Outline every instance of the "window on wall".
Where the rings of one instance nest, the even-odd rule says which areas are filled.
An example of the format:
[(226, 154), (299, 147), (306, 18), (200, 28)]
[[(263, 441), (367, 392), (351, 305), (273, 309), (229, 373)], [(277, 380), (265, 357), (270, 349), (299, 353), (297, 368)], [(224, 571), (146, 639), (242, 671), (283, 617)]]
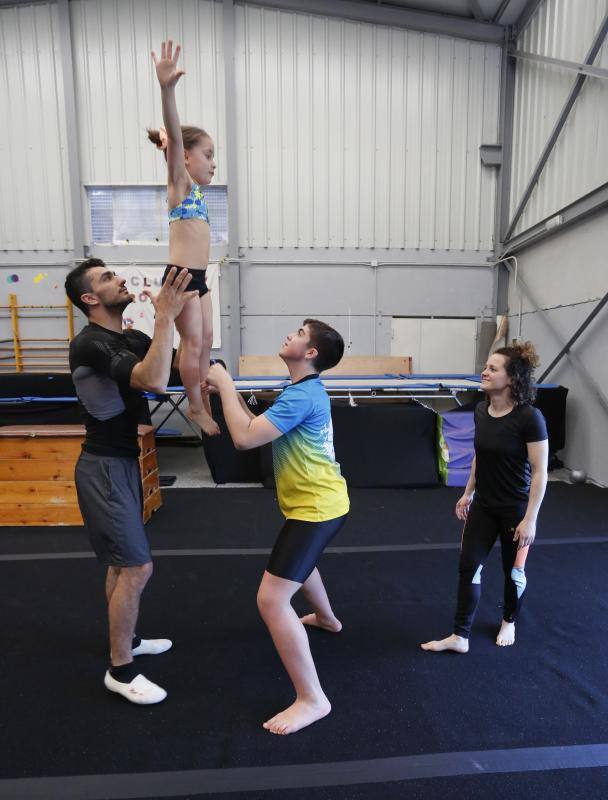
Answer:
[[(166, 187), (87, 187), (90, 210), (92, 244), (106, 244), (113, 245), (168, 243), (168, 220)], [(204, 191), (209, 210), (212, 245), (228, 243), (228, 231), (227, 191), (225, 186), (207, 186)]]

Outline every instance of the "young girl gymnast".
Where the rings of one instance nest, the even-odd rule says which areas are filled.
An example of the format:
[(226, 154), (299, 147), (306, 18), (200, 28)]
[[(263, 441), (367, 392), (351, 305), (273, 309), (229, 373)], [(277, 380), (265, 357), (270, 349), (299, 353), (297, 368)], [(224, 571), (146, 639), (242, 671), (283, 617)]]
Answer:
[(209, 259), (210, 231), (207, 203), (201, 189), (212, 181), (215, 170), (214, 145), (210, 136), (202, 128), (180, 125), (175, 95), (175, 86), (185, 71), (177, 67), (181, 45), (173, 46), (172, 39), (162, 43), (160, 59), (152, 52), (161, 92), (164, 127), (159, 130), (148, 129), (148, 137), (164, 154), (167, 164), (168, 178), (167, 182), (169, 213), (169, 263), (163, 276), (163, 284), (172, 266), (187, 268), (192, 275), (190, 289), (198, 289), (198, 296), (188, 301), (175, 322), (181, 341), (179, 369), (189, 403), (188, 417), (208, 435), (216, 435), (221, 431), (212, 417), (208, 397), (201, 393), (201, 382), (205, 381), (210, 365), (210, 355), (213, 337), (211, 296), (206, 284), (205, 275)]

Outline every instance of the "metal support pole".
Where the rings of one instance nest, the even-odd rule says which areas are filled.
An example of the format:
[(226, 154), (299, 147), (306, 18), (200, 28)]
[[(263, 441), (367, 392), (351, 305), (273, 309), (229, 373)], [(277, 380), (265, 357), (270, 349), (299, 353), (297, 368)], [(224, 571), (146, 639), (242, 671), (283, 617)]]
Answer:
[[(516, 63), (509, 55), (509, 35), (506, 31), (502, 48), (501, 67), (500, 107), (499, 129), (502, 148), (502, 162), (498, 176), (497, 203), (494, 230), (494, 244), (496, 261), (498, 258), (498, 252), (502, 249), (503, 235), (508, 225), (511, 182), (513, 131)], [(499, 264), (496, 268), (494, 303), (497, 315), (503, 315), (507, 313), (508, 307), (508, 273), (504, 265)]]
[(70, 192), (70, 200), (73, 235), (73, 247), (76, 260), (85, 257), (84, 224), (84, 218), (82, 204), (82, 188), (78, 148), (78, 130), (76, 108), (74, 76), (69, 0), (57, 0), (60, 42), (59, 50), (63, 82), (67, 143), (68, 173)]
[(15, 370), (19, 373), (23, 371), (23, 367), (21, 347), (19, 336), (19, 326), (18, 313), (17, 296), (11, 293), (9, 296), (9, 306), (10, 310), (13, 345), (15, 360)]
[(241, 303), (240, 274), (241, 264), (239, 260), (230, 261), (229, 267), (230, 293), (230, 318), (229, 369), (232, 375), (238, 375), (241, 353)]
[(602, 299), (564, 346), (560, 352), (538, 379), (538, 383), (542, 383), (545, 379), (564, 356), (569, 353), (572, 346), (578, 339), (608, 302), (608, 293), (606, 293)]
[(235, 12), (233, 0), (223, 0), (223, 39), (224, 61), (227, 177), (229, 240), (228, 249), (230, 292), (230, 319), (229, 370), (234, 375), (238, 374), (240, 356), (242, 352), (241, 333), (241, 302), (240, 279), (238, 206), (237, 197), (238, 174), (237, 167), (237, 143), (236, 139), (237, 121), (235, 61)]
[[(608, 416), (608, 398), (576, 354), (570, 351), (568, 355), (573, 366), (592, 389), (598, 401)], [(534, 308), (540, 315), (551, 332), (562, 348), (567, 346), (561, 335), (556, 329), (546, 311), (540, 307), (531, 291), (524, 281), (519, 273), (517, 277), (517, 284)], [(508, 272), (514, 273), (514, 267), (507, 263)]]

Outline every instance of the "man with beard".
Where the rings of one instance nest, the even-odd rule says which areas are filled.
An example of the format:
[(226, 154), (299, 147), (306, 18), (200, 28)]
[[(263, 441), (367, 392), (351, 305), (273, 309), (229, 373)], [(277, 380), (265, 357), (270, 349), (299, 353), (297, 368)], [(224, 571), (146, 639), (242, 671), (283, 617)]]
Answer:
[(152, 339), (137, 330), (123, 330), (122, 313), (133, 300), (126, 287), (126, 280), (118, 276), (99, 259), (91, 258), (73, 269), (66, 278), (65, 287), (68, 298), (88, 317), (88, 324), (70, 343), (70, 369), (84, 418), (86, 434), (75, 472), (75, 478), (79, 505), (92, 546), (100, 563), (107, 567), (105, 588), (108, 607), (111, 664), (105, 675), (105, 686), (133, 703), (148, 704), (160, 702), (166, 697), (166, 691), (142, 675), (133, 663), (133, 656), (166, 652), (173, 643), (167, 639), (141, 639), (135, 636), (141, 594), (152, 573), (152, 557), (142, 518), (142, 491), (139, 465), (138, 424), (147, 413), (147, 403), (142, 392), (165, 392), (173, 357), (174, 321), (188, 300), (198, 294), (186, 290), (191, 277), (186, 270), (172, 269), (156, 298), (146, 291), (155, 308), (155, 327)]

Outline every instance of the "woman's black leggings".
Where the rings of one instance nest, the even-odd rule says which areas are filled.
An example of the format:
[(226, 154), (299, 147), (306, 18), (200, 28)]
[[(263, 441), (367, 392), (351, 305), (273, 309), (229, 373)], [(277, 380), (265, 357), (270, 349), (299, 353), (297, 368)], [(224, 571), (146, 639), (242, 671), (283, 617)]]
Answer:
[(481, 594), (481, 572), (487, 558), (497, 538), (500, 537), (504, 578), (504, 621), (514, 622), (521, 605), (526, 584), (525, 569), (515, 567), (518, 543), (513, 541), (514, 532), (526, 513), (527, 503), (523, 503), (518, 506), (498, 510), (485, 508), (474, 501), (470, 508), (463, 533), (459, 566), (459, 578), (457, 608), (453, 633), (468, 639)]

